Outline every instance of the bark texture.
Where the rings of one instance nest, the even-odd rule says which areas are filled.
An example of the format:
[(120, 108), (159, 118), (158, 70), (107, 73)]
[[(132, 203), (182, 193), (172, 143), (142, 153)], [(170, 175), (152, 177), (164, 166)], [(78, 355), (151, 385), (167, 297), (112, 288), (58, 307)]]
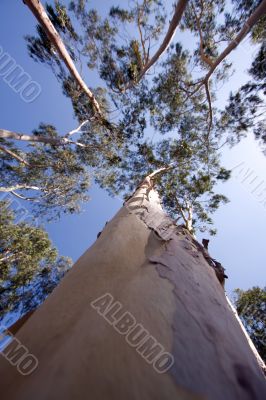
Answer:
[[(8, 400), (82, 400), (86, 399), (101, 400), (194, 400), (198, 399), (219, 400), (261, 400), (266, 398), (266, 386), (262, 372), (242, 330), (227, 301), (223, 289), (214, 272), (186, 230), (177, 228), (161, 209), (159, 199), (148, 178), (137, 190), (113, 219), (106, 226), (92, 247), (86, 251), (48, 299), (28, 320), (15, 336), (38, 358), (39, 366), (30, 376), (23, 376), (4, 358), (0, 358), (1, 395)], [(123, 305), (123, 312), (129, 311), (140, 324), (169, 352), (174, 356), (174, 365), (165, 373), (159, 374), (110, 324), (91, 307), (90, 303), (107, 292)]]

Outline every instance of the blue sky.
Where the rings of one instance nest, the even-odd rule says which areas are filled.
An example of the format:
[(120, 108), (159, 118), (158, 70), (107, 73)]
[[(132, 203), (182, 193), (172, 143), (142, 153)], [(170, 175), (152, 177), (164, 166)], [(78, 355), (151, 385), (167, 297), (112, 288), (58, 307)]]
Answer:
[[(245, 289), (257, 285), (261, 286), (265, 285), (265, 247), (266, 205), (260, 204), (260, 198), (252, 193), (254, 186), (251, 182), (257, 175), (257, 181), (265, 182), (261, 187), (266, 187), (266, 158), (262, 153), (254, 139), (250, 136), (231, 150), (226, 149), (223, 154), (224, 165), (228, 168), (232, 168), (242, 163), (242, 167), (237, 167), (231, 180), (221, 186), (220, 191), (229, 197), (231, 201), (228, 205), (222, 206), (214, 216), (215, 225), (218, 230), (218, 234), (210, 240), (210, 254), (223, 264), (229, 277), (226, 287), (230, 294), (234, 288), (239, 287)], [(49, 68), (36, 63), (28, 56), (25, 42), (23, 36), (34, 32), (36, 20), (22, 1), (1, 0), (0, 46), (14, 58), (34, 80), (40, 84), (42, 89), (40, 96), (32, 103), (24, 103), (18, 94), (12, 91), (6, 83), (0, 78), (0, 98), (1, 104), (0, 127), (19, 132), (30, 133), (42, 122), (49, 123), (56, 126), (59, 132), (66, 133), (77, 126), (69, 99), (63, 96), (60, 86)], [(61, 254), (69, 256), (76, 260), (96, 239), (97, 234), (123, 204), (119, 198), (110, 198), (105, 192), (94, 185), (89, 192), (91, 200), (82, 206), (84, 210), (80, 215), (65, 216), (58, 222), (46, 224), (46, 228), (53, 242)], [(248, 79), (245, 72), (249, 66), (253, 51), (246, 40), (230, 57), (236, 71), (235, 75), (219, 90), (219, 104), (224, 103), (230, 90), (236, 89)], [(91, 3), (103, 11), (115, 2), (111, 0)], [(92, 87), (95, 83), (95, 75), (89, 72), (84, 79)], [(253, 172), (252, 179), (246, 179), (243, 183), (245, 168)], [(192, 38), (184, 38), (188, 41)]]

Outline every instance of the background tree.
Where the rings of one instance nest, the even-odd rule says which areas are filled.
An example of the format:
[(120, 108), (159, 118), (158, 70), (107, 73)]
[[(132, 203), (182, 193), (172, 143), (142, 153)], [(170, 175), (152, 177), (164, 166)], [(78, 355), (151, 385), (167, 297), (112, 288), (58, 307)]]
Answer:
[(237, 311), (245, 327), (258, 351), (265, 363), (266, 361), (266, 288), (253, 287), (253, 288), (245, 291), (240, 289), (235, 289), (235, 300), (234, 300)]
[(34, 309), (43, 301), (59, 282), (66, 272), (71, 266), (71, 260), (66, 257), (58, 257), (57, 250), (53, 247), (48, 235), (42, 228), (33, 226), (28, 223), (22, 222), (16, 223), (16, 217), (14, 212), (10, 208), (8, 202), (0, 201), (1, 212), (0, 217), (0, 302), (1, 306), (0, 311), (0, 319), (2, 319), (9, 313), (17, 311), (22, 315), (28, 311)]
[[(82, 202), (88, 200), (87, 191), (90, 185), (90, 174), (82, 164), (75, 147), (66, 141), (66, 144), (58, 134), (53, 126), (41, 124), (39, 128), (33, 132), (32, 136), (26, 135), (25, 140), (32, 142), (22, 149), (6, 139), (0, 139), (0, 158), (1, 168), (0, 177), (1, 181), (0, 192), (5, 193), (9, 193), (18, 198), (30, 202), (32, 212), (40, 217), (45, 215), (49, 219), (56, 218), (65, 213), (79, 212)], [(18, 133), (10, 132), (8, 133), (17, 140), (21, 140)], [(42, 144), (42, 140), (47, 141)]]

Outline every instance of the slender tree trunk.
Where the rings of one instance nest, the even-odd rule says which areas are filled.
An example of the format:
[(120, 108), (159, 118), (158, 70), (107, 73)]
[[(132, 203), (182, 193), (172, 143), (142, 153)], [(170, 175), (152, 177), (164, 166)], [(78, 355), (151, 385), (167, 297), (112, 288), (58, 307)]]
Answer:
[[(219, 400), (253, 400), (266, 398), (266, 387), (263, 373), (245, 336), (226, 299), (224, 291), (214, 272), (188, 232), (175, 226), (162, 210), (158, 197), (151, 184), (150, 179), (146, 179), (115, 217), (106, 226), (92, 247), (87, 250), (47, 300), (27, 321), (17, 334), (17, 338), (39, 361), (38, 368), (29, 376), (23, 376), (4, 358), (0, 359), (1, 393), (3, 398), (11, 400), (86, 400), (194, 400), (198, 399)], [(154, 349), (147, 349), (146, 344), (155, 344)]]

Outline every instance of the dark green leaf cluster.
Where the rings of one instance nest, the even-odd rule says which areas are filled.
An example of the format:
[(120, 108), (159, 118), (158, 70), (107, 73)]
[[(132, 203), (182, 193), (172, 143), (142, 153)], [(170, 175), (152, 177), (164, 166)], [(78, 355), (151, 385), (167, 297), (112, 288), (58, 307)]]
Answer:
[(266, 362), (266, 288), (253, 287), (253, 288), (245, 291), (240, 289), (235, 289), (235, 305), (238, 313), (244, 325), (252, 340), (260, 355), (264, 362)]
[(0, 207), (1, 209), (0, 218), (0, 320), (8, 313), (15, 311), (19, 311), (23, 314), (28, 311), (35, 308), (38, 304), (42, 302), (58, 283), (64, 274), (71, 266), (71, 260), (63, 257), (58, 257), (57, 251), (52, 245), (47, 234), (42, 228), (33, 226), (25, 222), (15, 223), (16, 216), (9, 206), (8, 202), (0, 201)]

